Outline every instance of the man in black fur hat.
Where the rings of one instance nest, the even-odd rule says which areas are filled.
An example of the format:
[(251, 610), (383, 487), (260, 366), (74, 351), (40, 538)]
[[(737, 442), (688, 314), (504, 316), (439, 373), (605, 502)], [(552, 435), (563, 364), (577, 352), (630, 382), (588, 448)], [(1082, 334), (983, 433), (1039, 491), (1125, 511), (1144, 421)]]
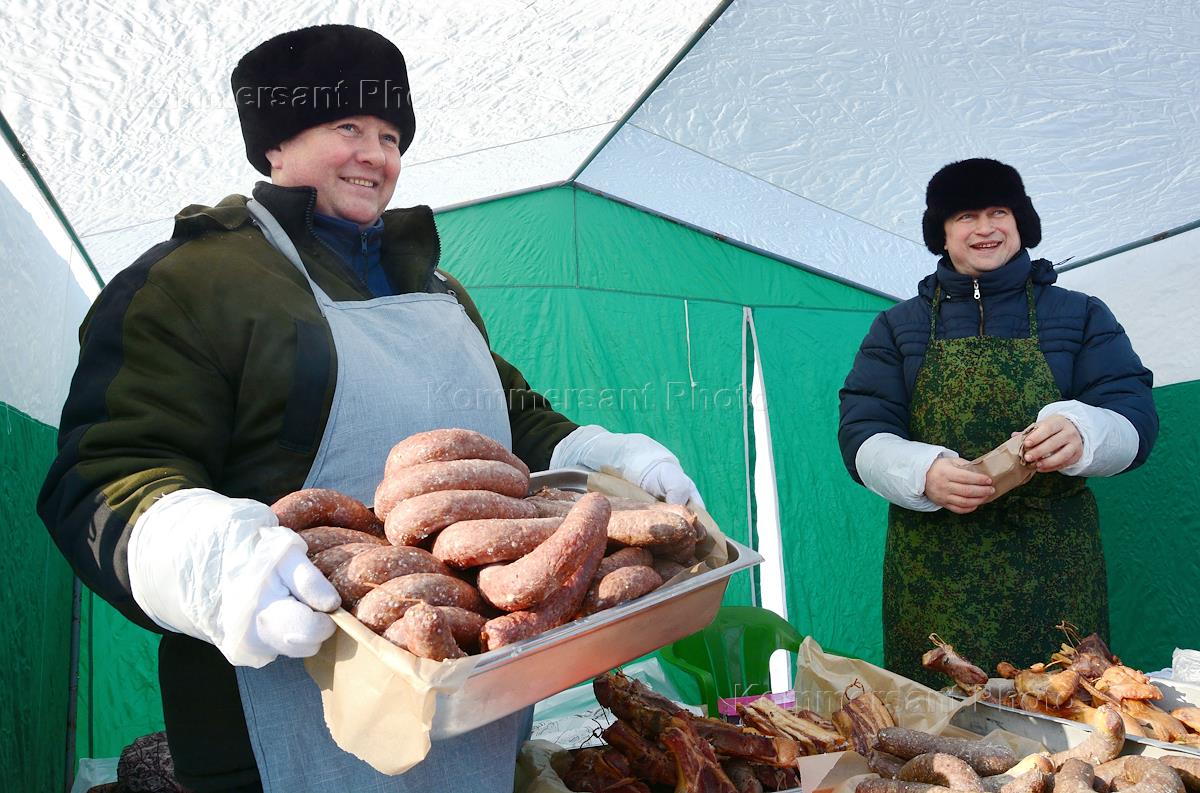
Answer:
[[(920, 665), (931, 632), (939, 635), (987, 670), (1003, 659), (1025, 668), (1058, 647), (1057, 624), (1063, 619), (1108, 638), (1107, 590), (1096, 505), (1084, 477), (1114, 475), (1144, 463), (1156, 438), (1158, 421), (1151, 395), (1152, 380), (1110, 310), (1098, 299), (1054, 286), (1056, 274), (1049, 260), (1032, 260), (1028, 251), (1042, 240), (1040, 219), (1015, 168), (982, 157), (952, 163), (939, 170), (928, 183), (922, 229), (926, 247), (939, 258), (937, 270), (920, 283), (917, 296), (879, 314), (866, 336), (841, 392), (840, 444), (846, 466), (854, 479), (891, 502), (884, 562), (883, 615), (885, 665), (892, 670), (935, 687), (946, 683)], [(991, 478), (967, 463), (1022, 433), (1020, 460), (1038, 473), (1025, 485), (998, 495)], [(1063, 574), (1068, 560), (1074, 560), (1073, 574)]]
[[(328, 489), (370, 504), (392, 444), (415, 433), (447, 427), (475, 431), (511, 450), (531, 471), (570, 466), (606, 467), (666, 501), (702, 503), (673, 453), (645, 435), (609, 433), (599, 426), (579, 426), (552, 409), (515, 368), (490, 349), (482, 319), (462, 284), (436, 267), (442, 246), (428, 206), (387, 210), (415, 125), (405, 61), (397, 47), (378, 33), (351, 26), (324, 25), (286, 33), (262, 43), (239, 61), (231, 80), (249, 161), (272, 182), (258, 182), (251, 197), (230, 196), (214, 207), (192, 205), (178, 214), (172, 239), (151, 249), (105, 287), (82, 328), (80, 360), (60, 425), (60, 451), (39, 498), (39, 513), (81, 579), (134, 622), (161, 635), (159, 666), (165, 725), (176, 777), (194, 791), (509, 791), (518, 750), (530, 728), (531, 707), (429, 747), (428, 732), (415, 723), (379, 739), (394, 748), (384, 762), (402, 774), (387, 777), (332, 742), (319, 691), (303, 664), (335, 630), (330, 615), (344, 600), (306, 555), (307, 543), (267, 506), (301, 488)], [(449, 655), (447, 615), (433, 609), (427, 627)], [(478, 629), (458, 640), (477, 644)]]

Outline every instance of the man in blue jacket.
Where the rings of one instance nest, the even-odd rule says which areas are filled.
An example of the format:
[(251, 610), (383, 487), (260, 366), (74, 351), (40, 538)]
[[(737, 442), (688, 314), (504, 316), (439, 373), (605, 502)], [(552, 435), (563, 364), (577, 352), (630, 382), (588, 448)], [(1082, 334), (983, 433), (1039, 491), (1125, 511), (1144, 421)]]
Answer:
[[(1040, 221), (1016, 169), (991, 159), (971, 159), (946, 165), (928, 183), (922, 233), (928, 249), (940, 258), (935, 272), (921, 281), (918, 295), (880, 314), (869, 329), (841, 392), (839, 440), (846, 466), (855, 479), (890, 502), (883, 580), (884, 655), (887, 668), (924, 683), (942, 684), (919, 664), (931, 633), (937, 633), (986, 669), (1003, 659), (1023, 667), (1045, 657), (1059, 645), (1055, 627), (1061, 619), (1108, 637), (1107, 587), (1096, 504), (1084, 478), (1116, 474), (1144, 463), (1156, 438), (1158, 421), (1151, 394), (1152, 380), (1113, 314), (1098, 298), (1053, 286), (1057, 276), (1049, 260), (1031, 260), (1028, 251), (1041, 241)], [(966, 464), (1029, 427), (1022, 453), (1039, 473), (1027, 484), (995, 499), (992, 480)]]

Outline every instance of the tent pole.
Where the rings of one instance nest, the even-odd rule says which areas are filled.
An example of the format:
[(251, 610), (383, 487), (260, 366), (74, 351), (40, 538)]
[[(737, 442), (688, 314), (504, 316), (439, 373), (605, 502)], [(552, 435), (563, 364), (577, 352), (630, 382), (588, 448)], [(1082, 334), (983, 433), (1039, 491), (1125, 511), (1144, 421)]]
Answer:
[(1194, 229), (1200, 228), (1200, 219), (1191, 222), (1145, 238), (1111, 249), (1100, 254), (1077, 260), (1070, 260), (1054, 269), (1059, 273), (1064, 272), (1141, 247), (1145, 246)]
[(83, 245), (74, 228), (68, 220), (40, 173), (19, 141), (15, 132), (0, 112), (0, 133), (11, 148), (13, 152), (28, 174), (77, 249), (99, 286), (103, 286), (104, 282)]
[(650, 96), (715, 23), (731, 4), (734, 0), (722, 0), (691, 36), (691, 37), (651, 82), (634, 103), (592, 150), (567, 181), (574, 182), (618, 132), (640, 108)]
[(65, 790), (69, 791), (73, 785), (76, 756), (77, 711), (78, 677), (80, 654), (81, 609), (82, 589), (79, 577), (73, 577), (72, 614), (70, 630), (70, 646), (68, 676), (68, 697), (65, 752), (66, 768), (65, 778), (66, 784)]

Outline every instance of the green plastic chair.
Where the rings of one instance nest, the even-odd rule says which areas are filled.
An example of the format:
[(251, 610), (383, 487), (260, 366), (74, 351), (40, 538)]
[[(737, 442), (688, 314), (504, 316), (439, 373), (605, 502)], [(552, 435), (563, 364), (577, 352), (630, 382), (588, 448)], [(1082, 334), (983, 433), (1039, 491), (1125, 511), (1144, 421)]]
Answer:
[(702, 702), (706, 705), (710, 716), (718, 716), (718, 698), (748, 696), (770, 692), (769, 659), (776, 650), (785, 649), (793, 653), (798, 651), (803, 638), (797, 630), (781, 616), (767, 609), (751, 606), (722, 606), (709, 627), (660, 649), (660, 658), (669, 665), (683, 672), (697, 684)]

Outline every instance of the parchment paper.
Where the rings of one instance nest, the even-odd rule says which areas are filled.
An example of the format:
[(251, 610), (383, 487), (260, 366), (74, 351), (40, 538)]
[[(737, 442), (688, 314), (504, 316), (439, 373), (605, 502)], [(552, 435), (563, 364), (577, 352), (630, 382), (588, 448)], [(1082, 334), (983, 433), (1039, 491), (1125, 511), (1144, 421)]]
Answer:
[[(437, 696), (461, 690), (483, 655), (441, 662), (419, 658), (381, 638), (343, 609), (331, 614), (338, 629), (304, 665), (320, 689), (326, 723), (336, 744), (386, 775), (400, 774), (417, 764), (428, 754)], [(696, 548), (702, 562), (672, 579), (668, 584), (728, 563), (726, 539), (706, 511), (690, 506), (708, 531), (708, 538)], [(588, 490), (641, 501), (654, 501), (653, 496), (620, 478), (593, 472), (588, 478)]]

